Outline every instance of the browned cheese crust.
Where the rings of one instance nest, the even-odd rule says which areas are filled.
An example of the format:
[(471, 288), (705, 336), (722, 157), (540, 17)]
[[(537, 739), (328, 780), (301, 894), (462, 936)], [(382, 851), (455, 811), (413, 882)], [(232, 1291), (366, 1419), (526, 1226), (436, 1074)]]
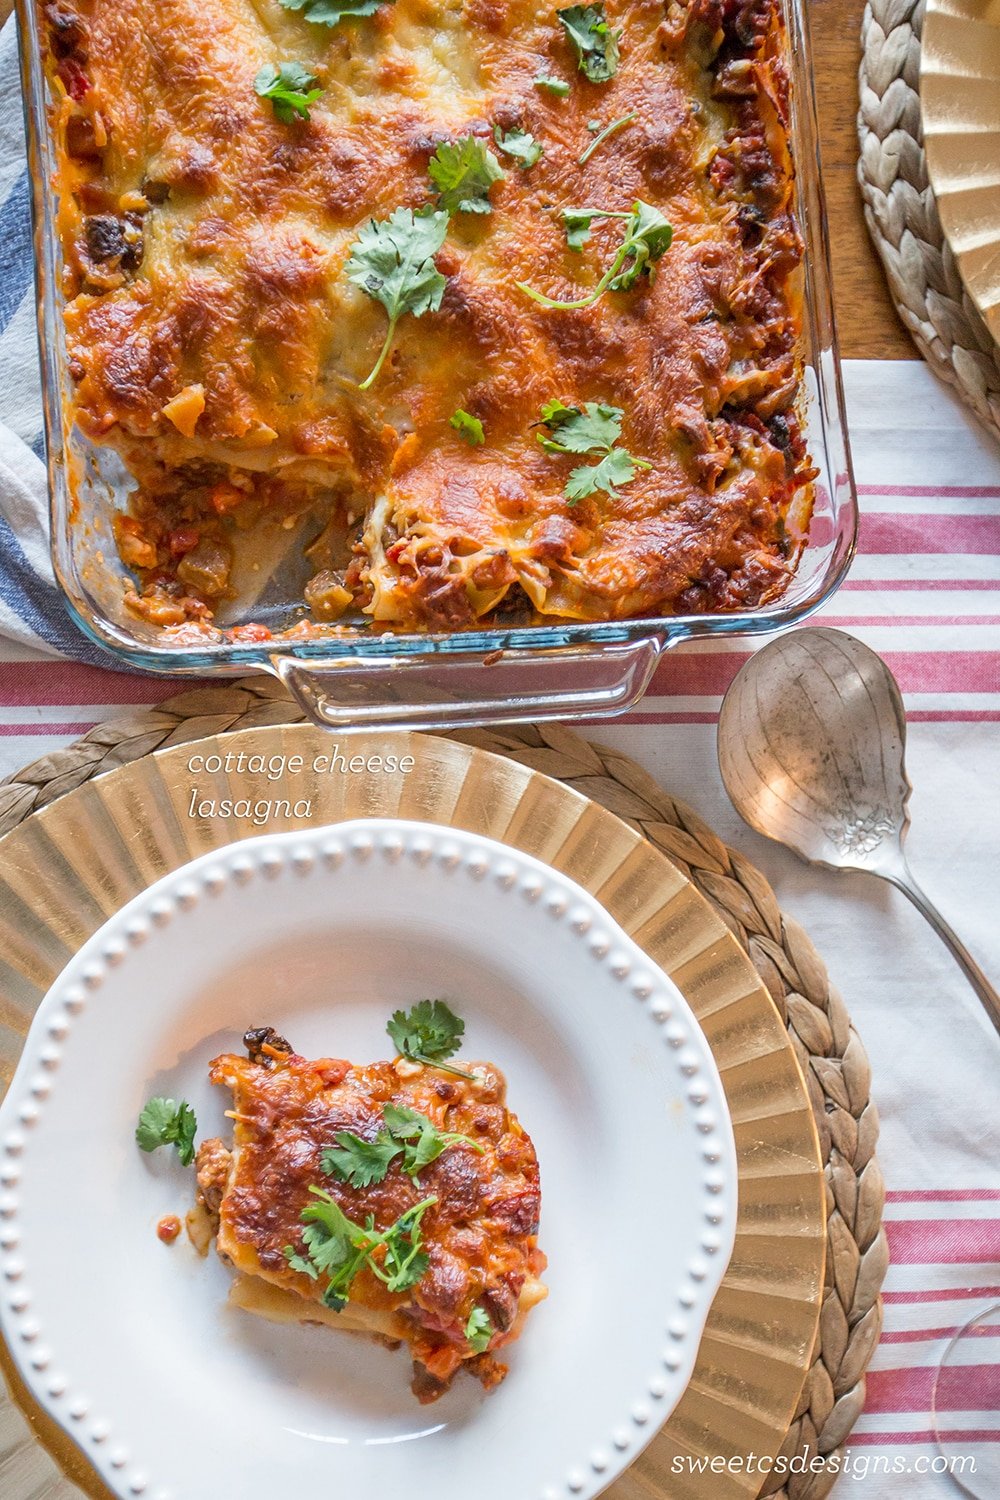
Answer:
[[(217, 1249), (238, 1273), (291, 1296), (291, 1302), (258, 1304), (254, 1292), (241, 1294), (242, 1305), (269, 1316), (268, 1306), (300, 1321), (320, 1321), (407, 1345), (414, 1359), (414, 1392), (424, 1401), (438, 1397), (461, 1367), (469, 1368), (489, 1388), (506, 1373), (495, 1354), (519, 1334), (528, 1310), (546, 1294), (538, 1278), (546, 1263), (536, 1244), (540, 1206), (539, 1168), (532, 1143), (506, 1105), (503, 1077), (489, 1065), (477, 1065), (475, 1083), (430, 1068), (384, 1062), (358, 1068), (338, 1059), (307, 1060), (297, 1055), (270, 1052), (257, 1061), (225, 1054), (211, 1064), (210, 1078), (231, 1090), (234, 1142), (231, 1154), (217, 1141), (203, 1142), (198, 1157), (200, 1200), (218, 1219)], [(421, 1200), (437, 1199), (422, 1217), (421, 1234), (430, 1265), (411, 1290), (393, 1294), (366, 1266), (351, 1283), (347, 1307), (338, 1313), (322, 1305), (324, 1283), (289, 1267), (288, 1247), (301, 1247), (304, 1210), (316, 1185), (329, 1193), (352, 1222), (385, 1230)], [(322, 1172), (322, 1153), (343, 1130), (372, 1141), (384, 1124), (383, 1112), (388, 1103), (420, 1112), (440, 1130), (468, 1136), (480, 1148), (454, 1143), (413, 1181), (395, 1161), (383, 1181), (360, 1189)], [(494, 1331), (487, 1349), (475, 1353), (465, 1331), (474, 1308), (483, 1308)]]
[[(758, 607), (782, 594), (795, 563), (813, 475), (798, 423), (801, 243), (795, 222), (780, 0), (607, 0), (607, 23), (620, 32), (621, 65), (608, 83), (591, 83), (579, 69), (554, 8), (529, 0), (398, 0), (330, 29), (268, 0), (50, 0), (44, 10), (57, 129), (73, 417), (89, 438), (120, 450), (140, 486), (118, 529), (119, 553), (135, 579), (131, 608), (165, 627), (205, 627), (227, 592), (235, 532), (308, 512), (314, 519), (312, 622), (356, 619), (418, 630), (555, 618), (590, 621)], [(436, 201), (427, 166), (438, 145), (472, 134), (494, 149), (504, 169), (487, 214), (454, 213), (435, 265), (447, 281), (440, 310), (400, 319), (391, 355), (371, 390), (359, 390), (386, 334), (386, 311), (344, 275), (351, 245), (368, 222)], [(543, 451), (536, 438), (541, 405), (604, 402), (624, 411), (622, 444), (651, 465), (618, 490), (568, 503), (562, 491), (574, 461)], [(621, 242), (622, 220), (597, 221), (582, 251), (569, 249), (560, 210), (585, 204), (624, 213), (640, 198), (670, 219), (675, 239), (653, 275), (574, 312), (543, 308), (522, 292), (519, 281), (566, 301), (592, 290)], [(324, 90), (307, 120), (282, 121), (253, 88), (259, 69), (293, 59), (307, 64)], [(498, 151), (494, 129), (529, 131), (545, 152), (527, 171)], [(469, 447), (448, 422), (459, 407), (483, 423), (485, 443)], [(634, 115), (580, 165), (598, 124)], [(535, 86), (546, 74), (570, 83), (566, 98)]]

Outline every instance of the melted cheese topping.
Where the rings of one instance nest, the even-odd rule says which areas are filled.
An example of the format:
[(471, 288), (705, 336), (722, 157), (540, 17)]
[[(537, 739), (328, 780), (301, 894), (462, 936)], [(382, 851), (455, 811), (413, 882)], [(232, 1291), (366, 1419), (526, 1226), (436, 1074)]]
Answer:
[[(74, 0), (73, 10), (48, 6), (51, 76), (58, 96), (69, 353), (79, 427), (122, 451), (141, 488), (118, 533), (122, 557), (141, 582), (134, 607), (165, 624), (207, 617), (226, 591), (232, 527), (318, 505), (340, 518), (338, 551), (322, 547), (323, 584), (311, 600), (320, 620), (352, 608), (391, 626), (464, 627), (497, 611), (586, 619), (757, 606), (783, 590), (799, 543), (786, 532), (796, 493), (813, 477), (796, 422), (799, 243), (793, 217), (778, 0), (607, 0), (607, 21), (621, 30), (621, 65), (609, 83), (593, 84), (579, 70), (553, 6), (527, 0), (398, 0), (330, 30), (267, 0)], [(390, 358), (371, 390), (359, 390), (386, 335), (386, 312), (343, 274), (351, 245), (366, 222), (435, 201), (427, 164), (437, 145), (473, 133), (492, 146), (506, 173), (490, 192), (491, 214), (454, 213), (436, 266), (448, 281), (439, 312), (401, 318)], [(600, 492), (569, 507), (562, 489), (575, 462), (542, 452), (535, 429), (542, 404), (556, 397), (576, 407), (595, 400), (624, 410), (623, 445), (651, 465), (614, 496)], [(516, 283), (568, 300), (593, 289), (621, 241), (621, 220), (598, 221), (581, 253), (568, 249), (560, 210), (583, 204), (626, 213), (641, 198), (672, 222), (675, 240), (654, 275), (579, 311), (545, 310)], [(324, 90), (308, 121), (282, 122), (253, 89), (259, 69), (293, 59), (309, 66)], [(493, 128), (529, 130), (545, 154), (525, 171), (493, 145)], [(486, 443), (470, 449), (448, 424), (457, 407), (482, 420)], [(635, 115), (580, 164), (599, 124)], [(542, 74), (570, 82), (566, 99), (536, 88)], [(353, 545), (343, 517), (368, 514)]]

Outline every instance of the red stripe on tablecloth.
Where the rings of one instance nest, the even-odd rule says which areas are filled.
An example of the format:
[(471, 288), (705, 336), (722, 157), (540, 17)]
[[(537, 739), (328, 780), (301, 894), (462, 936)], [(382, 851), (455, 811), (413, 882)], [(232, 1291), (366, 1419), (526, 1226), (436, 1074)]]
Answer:
[[(890, 651), (881, 654), (904, 692), (968, 692), (1000, 690), (1000, 651)], [(740, 667), (748, 660), (751, 653), (742, 651), (708, 653), (668, 652), (656, 669), (651, 690), (657, 694), (692, 696), (706, 695), (721, 696), (728, 688)]]
[(886, 1202), (969, 1202), (980, 1201), (987, 1202), (1000, 1201), (1000, 1189), (981, 1188), (951, 1189), (890, 1190), (885, 1193)]
[(909, 723), (920, 722), (1000, 722), (1000, 710), (941, 710), (937, 711), (907, 710), (907, 719)]
[[(921, 1330), (895, 1330), (883, 1331), (881, 1338), (882, 1344), (918, 1342), (951, 1338), (961, 1331), (959, 1324), (951, 1327), (930, 1328)], [(964, 1329), (964, 1337), (1000, 1338), (1000, 1329), (991, 1325), (978, 1325)]]
[(883, 1301), (887, 1304), (913, 1304), (957, 1300), (978, 1300), (987, 1302), (1000, 1297), (1000, 1286), (982, 1286), (984, 1287), (938, 1288), (918, 1290), (889, 1290), (882, 1293)]
[(889, 1244), (891, 1261), (896, 1264), (975, 1264), (1000, 1261), (1000, 1219), (965, 1218), (953, 1220), (887, 1220), (885, 1226)]
[(894, 555), (959, 554), (993, 555), (1000, 554), (1000, 517), (962, 514), (910, 514), (875, 512), (865, 512), (860, 516), (859, 549), (862, 554)]
[(933, 1404), (937, 1411), (1000, 1411), (1000, 1365), (974, 1364), (940, 1368), (936, 1366), (870, 1371), (867, 1375), (866, 1413), (906, 1413), (930, 1411)]
[(54, 735), (82, 735), (94, 728), (97, 721), (86, 721), (88, 722), (0, 723), (0, 738), (39, 737)]
[[(716, 724), (718, 718), (718, 711), (692, 712), (648, 712), (640, 710), (624, 715), (614, 722), (634, 726), (687, 726)], [(100, 721), (58, 722), (42, 722), (26, 723), (0, 723), (0, 738), (39, 737), (50, 735), (82, 735), (96, 727)], [(972, 722), (993, 723), (1000, 722), (1000, 709), (994, 710), (951, 710), (931, 711), (911, 710), (908, 714), (908, 722)], [(567, 720), (580, 726), (587, 725), (584, 720)]]
[[(116, 705), (156, 703), (185, 688), (192, 689), (208, 685), (211, 680), (193, 679), (179, 685), (177, 679), (118, 673), (75, 663), (9, 663), (0, 665), (0, 707), (94, 703)], [(1000, 651), (925, 651), (889, 651), (882, 655), (904, 692), (975, 692), (1000, 688)], [(653, 691), (664, 695), (721, 696), (751, 653), (744, 650), (698, 654), (689, 652), (667, 653), (654, 675)]]
[(191, 689), (208, 685), (206, 680), (191, 679), (180, 682), (176, 679), (149, 675), (119, 673), (83, 664), (63, 662), (55, 663), (15, 662), (0, 664), (0, 707), (72, 704), (147, 704), (160, 701), (187, 688)]
[(942, 1444), (979, 1443), (992, 1443), (1000, 1440), (1000, 1429), (970, 1429), (966, 1430), (942, 1430), (936, 1434), (930, 1430), (875, 1433), (851, 1433), (847, 1446), (851, 1448), (862, 1446), (933, 1445), (939, 1440)]
[(892, 626), (975, 626), (975, 627), (1000, 625), (1000, 615), (897, 615), (887, 612), (878, 615), (844, 616), (828, 614), (824, 611), (820, 618), (822, 624), (838, 628)]
[(928, 579), (904, 578), (871, 580), (858, 578), (849, 578), (841, 585), (842, 591), (900, 591), (904, 590), (933, 591), (945, 591), (949, 590), (964, 591), (1000, 591), (1000, 579), (946, 579), (942, 578)]
[(881, 496), (894, 496), (918, 498), (1000, 498), (1000, 486), (971, 486), (965, 485), (947, 486), (935, 485), (929, 486), (892, 484), (890, 485), (857, 485), (858, 495), (874, 497)]
[[(633, 726), (666, 724), (683, 725), (716, 724), (719, 717), (718, 711), (693, 712), (679, 711), (675, 713), (668, 710), (657, 712), (640, 711), (625, 713), (614, 722)], [(581, 724), (587, 721), (576, 721)]]
[[(668, 710), (657, 712), (639, 710), (627, 713), (611, 722), (634, 726), (714, 724), (718, 719), (718, 712), (672, 712)], [(1000, 709), (982, 710), (907, 710), (908, 723), (995, 723), (1000, 722)], [(578, 725), (588, 722), (581, 720), (568, 721)]]

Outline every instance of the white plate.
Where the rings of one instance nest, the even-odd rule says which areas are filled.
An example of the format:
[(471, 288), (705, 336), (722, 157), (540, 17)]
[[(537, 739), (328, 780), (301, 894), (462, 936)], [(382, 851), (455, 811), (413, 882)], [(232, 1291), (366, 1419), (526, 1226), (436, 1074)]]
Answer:
[[(734, 1244), (737, 1190), (735, 1149), (722, 1087), (706, 1041), (680, 993), (579, 886), (519, 851), (462, 831), (392, 820), (368, 820), (239, 843), (194, 861), (131, 902), (86, 944), (43, 1000), (0, 1115), (0, 1328), (33, 1395), (81, 1446), (116, 1496), (172, 1500), (273, 1500), (273, 1496), (408, 1496), (417, 1500), (579, 1500), (599, 1494), (642, 1449), (678, 1402), (692, 1371), (702, 1328)], [(206, 1081), (208, 1060), (238, 1046), (248, 1025), (272, 1024), (306, 1055), (342, 1055), (360, 1063), (392, 1055), (384, 1027), (393, 1008), (441, 995), (466, 1019), (465, 1057), (493, 1059), (508, 1076), (510, 1104), (534, 1139), (542, 1171), (541, 1245), (549, 1257), (550, 1298), (531, 1314), (505, 1383), (491, 1396), (463, 1377), (440, 1403), (422, 1409), (410, 1394), (408, 1358), (324, 1329), (279, 1328), (227, 1306), (229, 1274), (214, 1255), (202, 1261), (184, 1239), (167, 1248), (155, 1236), (157, 1220), (190, 1206), (194, 1181), (169, 1152), (141, 1155), (132, 1138), (139, 1109), (152, 1094), (188, 1098), (197, 1109), (200, 1136), (226, 1132), (223, 1095)]]

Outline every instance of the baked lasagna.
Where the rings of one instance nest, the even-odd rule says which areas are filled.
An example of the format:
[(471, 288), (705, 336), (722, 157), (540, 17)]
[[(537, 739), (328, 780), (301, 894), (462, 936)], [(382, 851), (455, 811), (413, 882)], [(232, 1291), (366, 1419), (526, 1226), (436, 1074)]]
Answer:
[[(519, 0), (42, 0), (54, 108), (72, 419), (88, 440), (117, 450), (133, 480), (128, 509), (114, 520), (129, 609), (182, 639), (218, 633), (233, 599), (232, 562), (249, 535), (297, 527), (309, 557), (300, 634), (357, 627), (447, 632), (480, 624), (586, 621), (757, 608), (783, 593), (807, 529), (813, 473), (800, 425), (800, 237), (795, 223), (782, 0), (611, 0), (566, 7)], [(243, 625), (234, 633), (266, 639), (267, 629)]]
[(321, 1324), (408, 1348), (414, 1363), (413, 1393), (423, 1402), (434, 1401), (464, 1368), (490, 1389), (506, 1375), (498, 1353), (520, 1334), (528, 1311), (547, 1295), (540, 1278), (546, 1261), (536, 1245), (540, 1207), (539, 1168), (532, 1143), (505, 1103), (506, 1083), (494, 1066), (476, 1063), (469, 1072), (424, 1065), (402, 1058), (361, 1067), (336, 1059), (306, 1060), (268, 1027), (246, 1033), (247, 1056), (221, 1055), (211, 1064), (210, 1079), (232, 1092), (233, 1145), (214, 1139), (203, 1141), (197, 1155), (199, 1207), (215, 1231), (218, 1252), (235, 1272), (230, 1299), (239, 1308), (279, 1322)]

